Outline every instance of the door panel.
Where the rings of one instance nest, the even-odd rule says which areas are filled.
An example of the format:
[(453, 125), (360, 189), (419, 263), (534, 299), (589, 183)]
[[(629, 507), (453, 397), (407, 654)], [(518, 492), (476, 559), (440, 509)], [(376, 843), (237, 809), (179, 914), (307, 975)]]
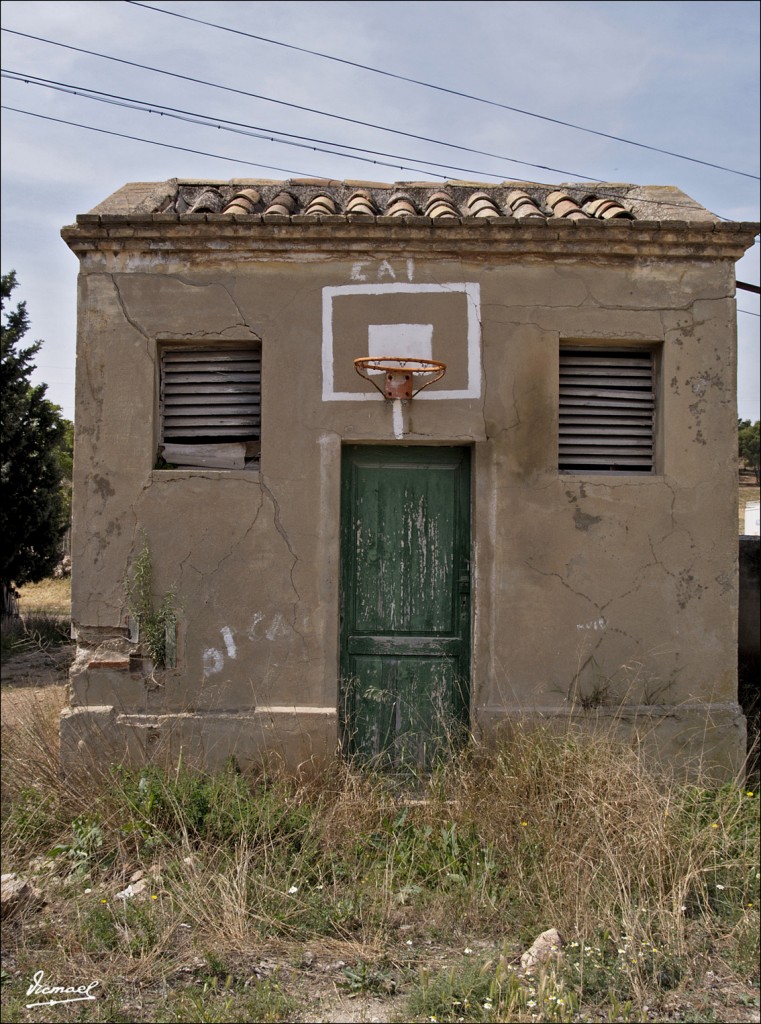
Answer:
[(445, 750), (454, 732), (467, 725), (470, 611), (469, 588), (469, 448), (355, 447), (345, 448), (342, 487), (342, 719), (345, 747), (350, 755), (390, 767), (414, 766), (424, 770)]

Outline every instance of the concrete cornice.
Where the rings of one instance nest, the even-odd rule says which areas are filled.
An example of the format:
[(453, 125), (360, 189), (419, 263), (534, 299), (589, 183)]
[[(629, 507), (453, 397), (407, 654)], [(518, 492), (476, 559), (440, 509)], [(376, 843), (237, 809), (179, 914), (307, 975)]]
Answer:
[(738, 260), (753, 243), (760, 225), (746, 222), (542, 220), (501, 217), (496, 219), (365, 216), (342, 215), (308, 216), (155, 213), (122, 215), (96, 214), (79, 215), (76, 224), (62, 228), (62, 237), (80, 259), (93, 252), (162, 254), (203, 253), (210, 258), (254, 254), (257, 258), (294, 259), (322, 254), (327, 256), (365, 254), (443, 258), (583, 257), (602, 261), (648, 257)]

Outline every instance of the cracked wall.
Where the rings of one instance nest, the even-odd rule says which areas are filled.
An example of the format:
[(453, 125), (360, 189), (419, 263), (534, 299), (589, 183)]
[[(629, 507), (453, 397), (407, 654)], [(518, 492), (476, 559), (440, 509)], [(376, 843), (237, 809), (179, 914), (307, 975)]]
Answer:
[[(74, 695), (62, 737), (73, 752), (88, 712), (100, 715), (98, 728), (126, 750), (172, 749), (172, 722), (202, 759), (213, 760), (236, 750), (252, 757), (274, 743), (289, 761), (333, 754), (337, 743), (340, 467), (342, 443), (400, 443), (389, 402), (365, 400), (348, 358), (370, 323), (389, 315), (436, 324), (433, 355), (451, 367), (441, 387), (472, 387), (470, 397), (412, 401), (402, 411), (403, 444), (466, 444), (474, 446), (472, 723), (484, 736), (517, 714), (564, 714), (575, 698), (592, 707), (675, 708), (713, 707), (726, 735), (717, 760), (732, 764), (741, 744), (742, 717), (736, 709), (736, 444), (733, 276), (729, 261), (564, 259), (487, 260), (308, 257), (270, 260), (215, 252), (186, 258), (168, 253), (85, 255), (80, 276), (73, 549), (73, 613), (86, 652), (75, 673)], [(252, 341), (262, 343), (262, 450), (259, 470), (154, 470), (159, 435), (158, 354), (164, 342)], [(656, 473), (645, 476), (557, 473), (558, 346), (579, 341), (656, 346), (658, 393)], [(175, 588), (179, 618), (177, 668), (152, 675), (130, 662), (123, 577), (146, 538), (152, 552), (158, 593)], [(339, 290), (343, 304), (335, 313), (334, 393), (356, 388), (357, 399), (325, 401), (325, 289)], [(478, 293), (477, 391), (473, 390), (467, 296)], [(340, 293), (358, 282), (418, 286), (417, 292)], [(121, 638), (122, 666), (97, 665), (106, 638)], [(467, 285), (437, 306), (435, 286)]]

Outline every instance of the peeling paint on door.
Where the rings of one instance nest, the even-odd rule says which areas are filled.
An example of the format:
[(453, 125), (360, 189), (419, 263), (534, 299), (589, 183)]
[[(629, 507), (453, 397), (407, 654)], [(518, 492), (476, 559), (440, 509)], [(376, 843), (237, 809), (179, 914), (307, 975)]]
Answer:
[(467, 722), (470, 618), (469, 557), (469, 448), (375, 448), (354, 446), (345, 450), (342, 502), (342, 710), (346, 751), (362, 760), (377, 760), (390, 767), (412, 766), (425, 770), (450, 742), (453, 734)]

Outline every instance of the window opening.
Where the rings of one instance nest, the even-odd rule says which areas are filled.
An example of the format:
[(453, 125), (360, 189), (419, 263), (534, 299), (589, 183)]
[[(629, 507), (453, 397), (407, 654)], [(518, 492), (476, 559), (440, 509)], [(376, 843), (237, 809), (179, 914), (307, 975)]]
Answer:
[(261, 445), (261, 347), (166, 348), (161, 353), (161, 384), (160, 388), (161, 434), (159, 455), (165, 465), (192, 468), (244, 469), (258, 464)]
[(654, 469), (655, 403), (654, 354), (651, 350), (589, 348), (562, 348), (560, 352), (559, 469), (565, 472), (607, 472), (652, 473)]

